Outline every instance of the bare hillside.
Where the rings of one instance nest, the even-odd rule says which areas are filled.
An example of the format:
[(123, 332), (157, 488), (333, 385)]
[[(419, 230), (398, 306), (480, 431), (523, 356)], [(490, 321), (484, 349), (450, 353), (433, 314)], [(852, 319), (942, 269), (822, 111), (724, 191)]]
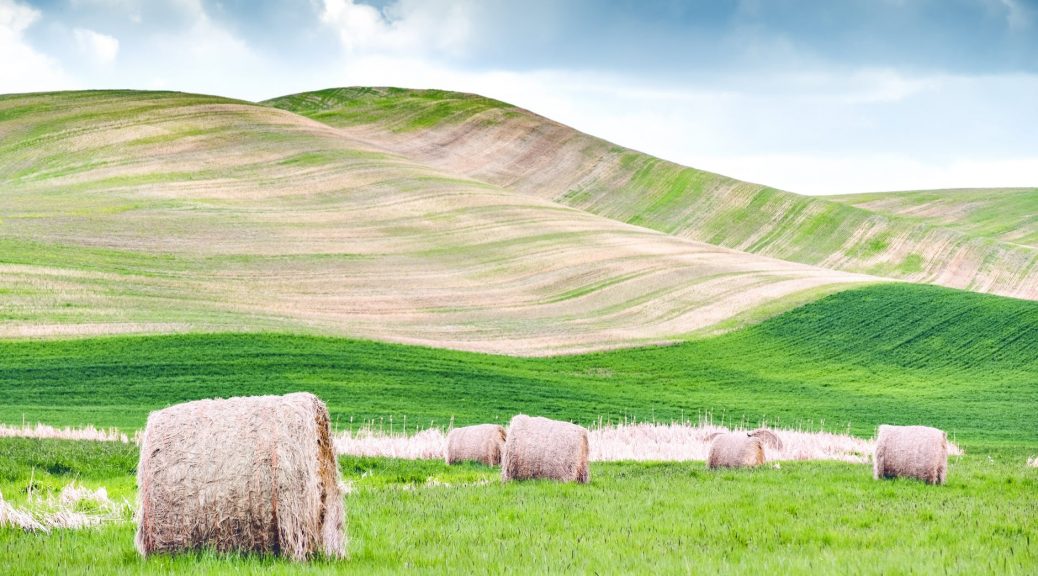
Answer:
[(520, 355), (539, 355), (674, 341), (700, 330), (720, 330), (760, 318), (836, 290), (876, 279), (739, 252), (622, 223), (538, 197), (431, 168), (320, 122), (273, 108), (219, 98), (172, 93), (124, 92), (81, 92), (0, 97), (0, 337), (277, 329), (342, 335)]
[(869, 204), (854, 204), (798, 195), (674, 164), (603, 141), (517, 107), (479, 96), (449, 92), (377, 88), (342, 88), (272, 99), (269, 105), (292, 110), (342, 129), (347, 137), (359, 139), (442, 170), (465, 175), (521, 193), (551, 200), (608, 218), (651, 228), (668, 234), (786, 260), (836, 269), (1038, 300), (1038, 248), (1003, 234), (988, 234), (978, 228), (954, 226), (939, 219), (920, 219), (900, 211), (872, 211)]

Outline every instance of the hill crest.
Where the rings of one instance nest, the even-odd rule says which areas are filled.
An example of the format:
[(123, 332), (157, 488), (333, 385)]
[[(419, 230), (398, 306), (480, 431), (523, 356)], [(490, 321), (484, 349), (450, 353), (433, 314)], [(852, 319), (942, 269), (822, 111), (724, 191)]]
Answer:
[(940, 221), (911, 218), (894, 211), (877, 211), (858, 206), (851, 200), (803, 196), (671, 163), (601, 140), (518, 107), (476, 95), (434, 90), (414, 90), (395, 88), (337, 88), (276, 98), (265, 104), (299, 113), (341, 129), (345, 134), (434, 167), (584, 210), (604, 217), (719, 246), (822, 267), (1028, 299), (1038, 299), (1038, 248)]

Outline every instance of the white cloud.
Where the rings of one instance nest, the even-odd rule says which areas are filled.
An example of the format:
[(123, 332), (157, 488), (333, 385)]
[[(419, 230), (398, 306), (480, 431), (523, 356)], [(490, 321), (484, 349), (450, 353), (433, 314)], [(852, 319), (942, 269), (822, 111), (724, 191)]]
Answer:
[(152, 35), (140, 51), (144, 57), (137, 57), (129, 66), (136, 70), (137, 86), (149, 89), (170, 89), (235, 97), (249, 98), (268, 90), (270, 85), (278, 83), (280, 73), (272, 73), (265, 61), (251, 49), (247, 42), (211, 18), (199, 0), (172, 0), (189, 22), (188, 27), (172, 32), (162, 32)]
[(473, 4), (469, 1), (449, 2), (434, 0), (398, 0), (382, 9), (350, 0), (323, 0), (322, 22), (336, 30), (343, 46), (349, 54), (382, 53), (400, 54), (419, 52), (427, 54), (438, 53), (457, 56), (463, 53), (471, 37)]
[(1032, 15), (1031, 9), (1022, 3), (1021, 0), (998, 0), (1006, 12), (1006, 19), (1008, 26), (1011, 30), (1023, 30), (1029, 28), (1031, 23)]
[[(823, 193), (938, 187), (1038, 185), (1038, 143), (1026, 130), (1038, 122), (1038, 75), (990, 76), (915, 75), (894, 69), (839, 69), (807, 61), (799, 73), (747, 74), (734, 69), (729, 76), (666, 83), (639, 77), (637, 70), (614, 74), (567, 69), (515, 70), (478, 70), (465, 64), (491, 32), (478, 24), (487, 14), (484, 2), (435, 0), (395, 0), (381, 8), (351, 0), (310, 0), (323, 22), (325, 40), (343, 46), (341, 55), (289, 61), (288, 67), (251, 47), (243, 38), (209, 15), (202, 0), (165, 0), (164, 10), (145, 14), (173, 14), (172, 25), (144, 36), (116, 27), (123, 42), (85, 28), (73, 29), (74, 44), (103, 66), (79, 66), (79, 77), (98, 89), (113, 84), (141, 88), (164, 88), (254, 99), (337, 85), (391, 85), (475, 92), (517, 104), (596, 136), (680, 163), (798, 192)], [(77, 87), (56, 61), (29, 46), (24, 32), (42, 19), (41, 13), (20, 0), (0, 0), (0, 93)], [(137, 13), (144, 0), (69, 0), (101, 6), (124, 15)], [(994, 15), (1010, 17), (1024, 3), (1013, 0), (989, 0)], [(1025, 8), (1014, 26), (1027, 25), (1032, 14)]]
[(9, 93), (66, 89), (72, 87), (74, 83), (65, 73), (56, 61), (32, 48), (24, 39), (24, 32), (40, 19), (40, 12), (28, 6), (12, 0), (0, 0), (0, 80), (0, 93)]
[(99, 64), (109, 64), (115, 61), (119, 50), (119, 41), (114, 37), (83, 28), (75, 28), (73, 31), (73, 36), (78, 49), (84, 53), (92, 61)]

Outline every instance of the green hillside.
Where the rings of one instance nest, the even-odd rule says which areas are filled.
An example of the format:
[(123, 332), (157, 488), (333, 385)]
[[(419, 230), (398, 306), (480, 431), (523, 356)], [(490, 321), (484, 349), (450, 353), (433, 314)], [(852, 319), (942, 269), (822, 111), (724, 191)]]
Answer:
[(997, 238), (1003, 241), (1038, 248), (1038, 188), (1021, 188), (1017, 189), (967, 189), (914, 191), (856, 194), (826, 197), (829, 199), (876, 212), (912, 218), (929, 223), (958, 230), (970, 235)]
[[(459, 93), (388, 88), (340, 88), (283, 97), (266, 102), (344, 129), (346, 134), (370, 141), (430, 165), (524, 193), (546, 198), (609, 218), (709, 243), (801, 263), (1038, 300), (1038, 248), (1005, 236), (1015, 229), (1012, 220), (976, 227), (945, 226), (945, 222), (874, 211), (841, 202), (789, 193), (674, 164), (595, 138), (522, 109), (482, 97)], [(1033, 196), (1018, 207), (1025, 218)]]
[(326, 399), (339, 428), (374, 419), (380, 427), (398, 429), (491, 421), (502, 422), (521, 411), (590, 423), (604, 420), (694, 419), (709, 412), (716, 420), (776, 423), (845, 430), (868, 436), (879, 423), (923, 423), (943, 427), (969, 446), (977, 442), (1020, 445), (1038, 442), (1034, 416), (1038, 406), (1038, 303), (916, 285), (882, 285), (839, 293), (738, 332), (675, 346), (540, 359), (524, 359), (349, 340), (283, 335), (201, 335), (101, 338), (71, 341), (0, 343), (0, 392), (7, 400), (0, 409), (0, 420), (141, 427), (149, 411), (172, 403), (205, 397), (311, 391)]

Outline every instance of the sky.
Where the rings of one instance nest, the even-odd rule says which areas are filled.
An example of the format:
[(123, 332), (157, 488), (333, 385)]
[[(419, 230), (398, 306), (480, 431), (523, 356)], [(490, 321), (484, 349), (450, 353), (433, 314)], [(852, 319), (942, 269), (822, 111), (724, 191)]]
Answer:
[(372, 85), (459, 90), (499, 98), (628, 147), (691, 166), (806, 194), (965, 187), (1038, 186), (1038, 0), (551, 0), (0, 0), (0, 93), (103, 88), (165, 89), (221, 95), (254, 101), (297, 92), (337, 86)]

